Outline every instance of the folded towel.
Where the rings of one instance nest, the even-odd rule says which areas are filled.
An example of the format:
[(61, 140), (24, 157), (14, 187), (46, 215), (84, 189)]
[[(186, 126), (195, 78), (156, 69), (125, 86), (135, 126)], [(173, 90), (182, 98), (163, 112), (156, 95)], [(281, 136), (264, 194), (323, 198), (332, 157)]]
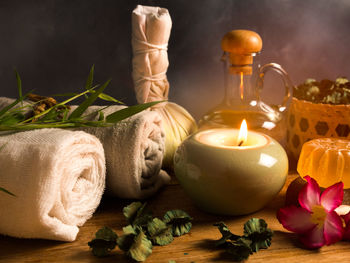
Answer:
[[(133, 11), (132, 16), (132, 27), (133, 71), (132, 73), (137, 100), (140, 103), (164, 100), (168, 100), (169, 87), (169, 83), (166, 76), (167, 69), (169, 65), (167, 49), (172, 23), (168, 10), (164, 8), (138, 5)], [(197, 127), (194, 119), (184, 108), (175, 103), (169, 102), (154, 105), (151, 110), (158, 111), (162, 118), (166, 136), (165, 141), (165, 152), (163, 162), (163, 167), (172, 169), (173, 163), (173, 156), (178, 146), (187, 136), (195, 131)]]
[[(171, 180), (169, 175), (161, 169), (164, 152), (164, 145), (165, 135), (162, 126), (162, 120), (158, 112), (144, 111), (115, 124), (111, 127), (99, 127), (79, 128), (98, 137), (101, 141), (104, 147), (106, 157), (107, 175), (107, 192), (122, 198), (144, 199), (154, 194), (162, 186)], [(122, 106), (112, 106), (102, 110), (105, 116), (125, 107)], [(88, 115), (97, 110), (103, 108), (100, 106), (92, 106), (87, 109), (84, 115)], [(97, 113), (95, 116), (91, 116), (91, 120), (98, 118)]]
[(0, 168), (0, 186), (15, 194), (15, 198), (1, 191), (0, 196), (0, 233), (16, 237), (33, 238), (41, 238), (65, 241), (74, 241), (79, 231), (78, 227), (84, 224), (86, 220), (90, 218), (100, 202), (105, 184), (105, 159), (102, 145), (96, 137), (81, 131), (72, 131), (60, 129), (41, 129), (30, 131), (0, 135)]
[[(113, 195), (123, 198), (143, 199), (152, 195), (156, 192), (165, 184), (170, 181), (170, 177), (165, 171), (161, 170), (164, 148), (165, 135), (162, 126), (162, 120), (157, 112), (143, 111), (124, 120), (110, 127), (101, 127), (77, 128), (97, 136), (101, 141), (105, 151), (107, 171), (107, 192)], [(106, 116), (125, 107), (126, 106), (111, 106), (101, 111)], [(14, 99), (4, 97), (0, 97), (0, 109), (12, 103)], [(83, 115), (88, 115), (100, 109), (105, 108), (102, 106), (90, 106)], [(88, 116), (90, 120), (98, 120), (98, 114)], [(71, 112), (77, 107), (72, 105)]]

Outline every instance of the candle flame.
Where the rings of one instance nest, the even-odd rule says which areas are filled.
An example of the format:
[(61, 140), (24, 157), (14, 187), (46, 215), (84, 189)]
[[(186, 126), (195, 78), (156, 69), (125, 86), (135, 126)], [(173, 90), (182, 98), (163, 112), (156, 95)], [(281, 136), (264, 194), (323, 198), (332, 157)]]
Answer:
[(242, 101), (243, 99), (244, 90), (243, 81), (243, 72), (240, 72), (240, 95)]
[(247, 124), (245, 119), (243, 119), (243, 120), (240, 127), (237, 143), (239, 147), (240, 146), (244, 145), (244, 144), (247, 140), (248, 131)]

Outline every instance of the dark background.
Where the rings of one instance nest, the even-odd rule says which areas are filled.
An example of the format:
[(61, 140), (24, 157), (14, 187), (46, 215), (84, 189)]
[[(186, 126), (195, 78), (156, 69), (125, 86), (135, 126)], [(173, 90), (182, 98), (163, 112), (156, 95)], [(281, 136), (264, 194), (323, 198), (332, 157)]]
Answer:
[[(17, 96), (16, 83), (13, 68), (17, 68), (22, 78), (24, 91), (35, 89), (36, 93), (44, 95), (82, 90), (91, 65), (95, 64), (95, 78), (98, 84), (112, 77), (112, 83), (105, 91), (129, 104), (136, 103), (131, 76), (131, 11), (139, 4), (168, 7), (173, 23), (168, 52), (170, 64), (167, 75), (170, 83), (170, 99), (188, 109), (197, 119), (207, 110), (219, 102), (223, 96), (220, 40), (225, 33), (233, 29), (250, 29), (259, 33), (263, 40), (262, 63), (277, 62), (287, 70), (296, 85), (310, 76), (317, 79), (328, 78), (333, 79), (340, 75), (350, 77), (350, 0), (194, 0), (162, 0), (155, 1), (111, 0), (56, 0), (20, 1), (0, 0), (0, 96)], [(263, 96), (269, 102), (278, 101), (282, 93), (279, 80), (270, 76)]]

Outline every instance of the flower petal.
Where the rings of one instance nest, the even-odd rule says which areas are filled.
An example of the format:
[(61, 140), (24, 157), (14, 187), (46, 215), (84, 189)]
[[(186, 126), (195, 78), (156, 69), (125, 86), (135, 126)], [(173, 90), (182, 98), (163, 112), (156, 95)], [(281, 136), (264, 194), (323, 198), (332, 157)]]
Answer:
[(341, 205), (334, 210), (339, 216), (343, 216), (347, 215), (350, 211), (350, 206), (348, 205)]
[(346, 214), (341, 217), (343, 218), (346, 225), (345, 229), (344, 230), (343, 239), (346, 240), (350, 240), (350, 212)]
[(350, 212), (348, 212), (348, 213), (342, 216), (342, 217), (344, 220), (346, 225), (348, 225), (350, 220)]
[(342, 204), (344, 191), (343, 192), (343, 187), (344, 185), (342, 181), (331, 186), (324, 190), (324, 192), (322, 193), (320, 201), (322, 206), (329, 212), (333, 211), (336, 208)]
[(299, 237), (301, 242), (307, 247), (310, 248), (319, 248), (326, 244), (326, 241), (324, 237), (324, 228), (318, 225), (315, 227), (310, 231), (304, 234)]
[(277, 214), (277, 218), (284, 228), (293, 232), (300, 234), (304, 233), (311, 230), (316, 224), (312, 223), (311, 220), (311, 215), (306, 209), (294, 206), (290, 206), (286, 207), (280, 208)]
[(328, 213), (324, 223), (324, 235), (326, 242), (327, 245), (333, 244), (342, 239), (343, 233), (344, 231), (341, 218), (336, 212), (332, 211), (333, 212)]
[(300, 190), (298, 198), (300, 205), (304, 208), (311, 212), (314, 205), (319, 205), (320, 203), (320, 190), (319, 186), (315, 180), (309, 176), (305, 176), (304, 179), (308, 180), (304, 187)]
[(343, 239), (346, 240), (350, 240), (350, 224), (349, 226), (348, 224), (344, 230)]

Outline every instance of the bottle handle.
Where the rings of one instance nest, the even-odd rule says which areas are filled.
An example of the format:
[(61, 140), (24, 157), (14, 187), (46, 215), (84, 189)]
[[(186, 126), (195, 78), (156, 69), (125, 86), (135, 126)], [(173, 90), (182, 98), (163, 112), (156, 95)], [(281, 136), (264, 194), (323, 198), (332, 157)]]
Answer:
[(281, 104), (277, 106), (277, 110), (282, 113), (283, 112), (287, 109), (291, 100), (293, 91), (293, 84), (288, 74), (279, 64), (275, 63), (269, 63), (264, 65), (259, 69), (259, 71), (258, 80), (256, 94), (259, 101), (260, 101), (260, 94), (263, 88), (264, 84), (264, 78), (266, 73), (270, 70), (277, 72), (282, 78), (285, 88), (285, 94), (283, 98), (283, 100)]

